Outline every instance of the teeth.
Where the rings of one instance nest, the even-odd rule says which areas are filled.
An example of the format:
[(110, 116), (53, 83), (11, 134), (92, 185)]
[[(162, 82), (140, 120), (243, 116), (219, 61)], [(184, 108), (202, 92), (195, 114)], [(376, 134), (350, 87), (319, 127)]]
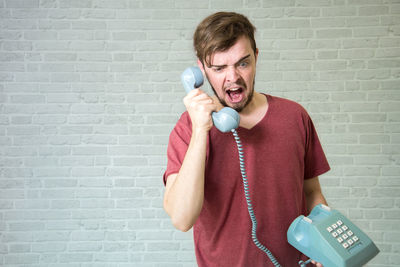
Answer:
[(233, 88), (229, 89), (229, 91), (236, 91), (240, 89), (241, 88)]

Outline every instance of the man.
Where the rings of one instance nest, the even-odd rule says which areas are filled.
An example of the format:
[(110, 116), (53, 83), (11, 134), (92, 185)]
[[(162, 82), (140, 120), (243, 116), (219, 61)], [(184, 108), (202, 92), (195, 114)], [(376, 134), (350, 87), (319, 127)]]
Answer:
[(255, 27), (242, 14), (219, 12), (204, 19), (197, 28), (194, 35), (194, 45), (198, 59), (198, 65), (214, 90), (215, 96), (210, 97), (198, 88), (192, 91), (183, 99), (187, 110), (181, 117), (171, 134), (168, 149), (168, 165), (164, 177), (166, 188), (164, 198), (164, 208), (171, 218), (173, 225), (181, 231), (187, 231), (194, 226), (194, 240), (198, 266), (273, 266), (266, 254), (256, 247), (251, 238), (251, 224), (245, 200), (236, 144), (231, 134), (218, 131), (213, 125), (210, 113), (220, 110), (224, 105), (233, 108), (240, 113), (240, 124), (237, 131), (242, 141), (252, 203), (258, 223), (257, 237), (273, 254), (282, 266), (296, 266), (302, 254), (288, 244), (286, 234), (289, 225), (299, 214), (307, 214), (317, 204), (326, 202), (321, 192), (318, 176), (329, 170), (329, 166), (321, 147), (312, 122), (306, 111), (299, 105), (291, 101), (256, 92), (254, 86), (258, 51), (254, 38)]

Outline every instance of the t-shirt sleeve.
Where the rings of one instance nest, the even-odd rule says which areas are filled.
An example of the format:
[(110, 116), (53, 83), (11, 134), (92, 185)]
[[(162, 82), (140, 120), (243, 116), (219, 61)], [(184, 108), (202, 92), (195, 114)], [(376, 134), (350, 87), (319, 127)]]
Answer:
[(309, 179), (321, 175), (326, 172), (330, 170), (330, 167), (322, 147), (319, 140), (317, 133), (311, 118), (306, 114), (305, 124), (306, 130), (305, 158), (304, 179)]
[(166, 183), (167, 179), (170, 174), (178, 173), (180, 169), (184, 159), (186, 152), (188, 148), (191, 136), (191, 124), (188, 115), (184, 113), (179, 120), (172, 131), (169, 137), (169, 141), (167, 151), (167, 167), (164, 173), (163, 178), (164, 186)]

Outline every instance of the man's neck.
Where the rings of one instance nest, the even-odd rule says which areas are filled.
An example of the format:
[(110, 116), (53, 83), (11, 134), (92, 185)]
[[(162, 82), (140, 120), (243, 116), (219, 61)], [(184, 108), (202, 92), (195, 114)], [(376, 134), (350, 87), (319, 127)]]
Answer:
[(250, 103), (239, 113), (240, 115), (240, 126), (245, 128), (250, 129), (263, 119), (268, 109), (268, 105), (267, 98), (263, 94), (256, 92), (255, 91), (252, 99)]

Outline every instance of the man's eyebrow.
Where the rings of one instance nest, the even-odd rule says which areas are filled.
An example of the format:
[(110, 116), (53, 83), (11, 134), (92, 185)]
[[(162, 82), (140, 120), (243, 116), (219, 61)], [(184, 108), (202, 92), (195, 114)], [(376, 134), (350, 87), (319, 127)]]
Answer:
[[(236, 65), (241, 62), (250, 57), (252, 55), (250, 54), (247, 55), (241, 58), (235, 63), (233, 64)], [(223, 65), (210, 65), (210, 68), (215, 67), (219, 68), (228, 66), (225, 64)]]

